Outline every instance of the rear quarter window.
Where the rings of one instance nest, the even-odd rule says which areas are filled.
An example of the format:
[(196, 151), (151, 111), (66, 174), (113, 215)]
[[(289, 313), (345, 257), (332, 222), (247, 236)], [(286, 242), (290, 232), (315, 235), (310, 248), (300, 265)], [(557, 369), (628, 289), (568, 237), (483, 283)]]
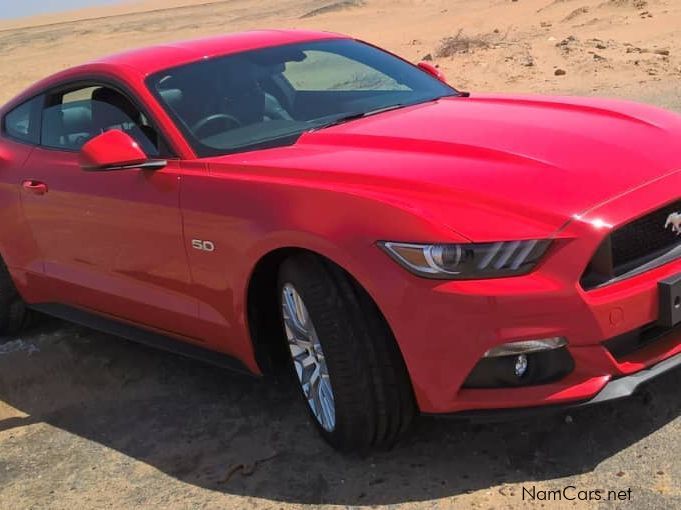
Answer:
[(44, 97), (40, 96), (22, 104), (11, 111), (3, 118), (3, 131), (8, 137), (19, 141), (36, 145), (40, 142), (40, 132), (39, 119)]

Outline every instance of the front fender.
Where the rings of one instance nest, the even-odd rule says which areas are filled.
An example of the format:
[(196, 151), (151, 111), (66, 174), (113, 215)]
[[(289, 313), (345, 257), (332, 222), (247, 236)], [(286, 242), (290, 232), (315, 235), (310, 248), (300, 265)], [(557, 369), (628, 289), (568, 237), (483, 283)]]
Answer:
[(376, 247), (376, 242), (382, 240), (399, 240), (417, 242), (467, 242), (465, 238), (419, 214), (419, 209), (407, 202), (395, 203), (361, 189), (324, 186), (304, 180), (271, 181), (266, 175), (233, 171), (213, 175), (197, 173), (185, 175), (182, 180), (181, 197), (185, 236), (189, 247), (192, 240), (211, 241), (216, 251), (208, 252), (188, 248), (194, 292), (199, 301), (200, 320), (205, 322), (211, 337), (211, 346), (240, 358), (254, 371), (258, 371), (248, 330), (247, 297), (250, 278), (258, 261), (272, 251), (284, 248), (299, 248), (320, 254), (340, 266), (357, 280), (382, 309), (386, 293), (396, 296), (406, 291), (397, 275), (404, 276), (406, 272)]

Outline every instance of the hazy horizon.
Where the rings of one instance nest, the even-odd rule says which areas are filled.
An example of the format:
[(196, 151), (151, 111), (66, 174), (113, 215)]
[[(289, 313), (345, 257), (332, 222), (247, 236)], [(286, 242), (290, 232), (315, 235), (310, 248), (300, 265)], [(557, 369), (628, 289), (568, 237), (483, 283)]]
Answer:
[(43, 14), (47, 14), (100, 5), (113, 4), (121, 1), (119, 0), (0, 0), (0, 19), (10, 19)]

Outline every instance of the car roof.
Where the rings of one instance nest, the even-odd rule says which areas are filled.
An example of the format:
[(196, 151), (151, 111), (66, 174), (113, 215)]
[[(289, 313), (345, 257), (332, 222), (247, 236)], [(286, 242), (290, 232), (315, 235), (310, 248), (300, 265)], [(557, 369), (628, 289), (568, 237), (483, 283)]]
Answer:
[(112, 55), (95, 60), (90, 64), (107, 64), (117, 66), (127, 66), (144, 75), (149, 75), (173, 67), (204, 59), (232, 54), (255, 49), (323, 39), (348, 38), (339, 34), (324, 32), (293, 30), (255, 30), (244, 32), (227, 34), (197, 39), (166, 43), (124, 52)]
[(115, 76), (133, 73), (143, 78), (156, 72), (208, 58), (216, 57), (261, 48), (328, 39), (348, 39), (348, 36), (329, 32), (294, 30), (271, 30), (257, 30), (226, 34), (197, 39), (166, 43), (127, 51), (95, 59), (91, 62), (66, 69), (36, 82), (4, 105), (0, 105), (0, 117), (22, 102), (63, 81), (80, 79), (91, 74), (107, 74)]

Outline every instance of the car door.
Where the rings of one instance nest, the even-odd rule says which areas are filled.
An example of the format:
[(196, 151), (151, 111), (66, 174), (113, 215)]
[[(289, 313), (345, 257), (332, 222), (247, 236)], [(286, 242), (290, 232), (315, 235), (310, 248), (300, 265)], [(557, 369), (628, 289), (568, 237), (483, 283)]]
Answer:
[(0, 233), (0, 256), (12, 275), (16, 286), (26, 300), (40, 300), (45, 289), (42, 278), (43, 266), (41, 258), (29, 227), (25, 220), (21, 204), (21, 185), (24, 164), (40, 140), (39, 120), (43, 102), (42, 95), (27, 100), (8, 111), (1, 121), (0, 140), (0, 223), (2, 229)]
[(105, 172), (83, 171), (79, 165), (79, 149), (91, 138), (109, 129), (121, 129), (134, 137), (150, 157), (161, 156), (161, 141), (145, 116), (125, 95), (107, 85), (89, 84), (68, 86), (48, 94), (42, 116), (41, 145), (32, 152), (25, 164), (22, 199), (25, 214), (43, 258), (45, 275), (53, 288), (53, 299), (57, 302), (102, 313), (167, 332), (193, 337), (198, 304), (189, 294), (190, 275), (183, 237), (179, 198), (181, 170), (179, 161), (170, 159), (166, 167), (157, 171), (137, 169)]

